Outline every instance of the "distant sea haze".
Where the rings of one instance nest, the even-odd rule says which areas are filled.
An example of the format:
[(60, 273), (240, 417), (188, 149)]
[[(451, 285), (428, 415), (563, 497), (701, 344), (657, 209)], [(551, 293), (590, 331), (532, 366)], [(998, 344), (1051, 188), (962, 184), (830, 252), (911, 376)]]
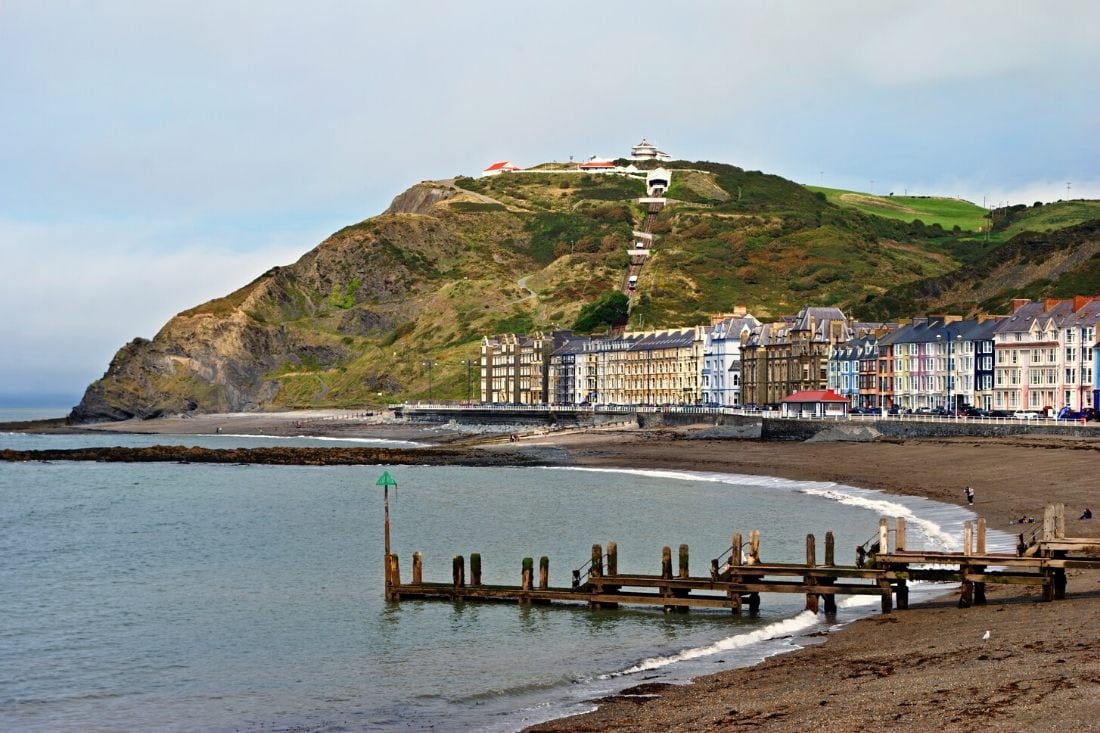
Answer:
[[(765, 596), (759, 619), (716, 611), (666, 615), (656, 610), (403, 602), (385, 603), (382, 592), (382, 498), (375, 483), (383, 467), (312, 467), (188, 464), (55, 463), (0, 463), (0, 583), (6, 631), (0, 639), (0, 719), (8, 730), (179, 729), (213, 731), (304, 728), (322, 730), (506, 730), (590, 708), (590, 700), (641, 681), (681, 681), (798, 647), (832, 622), (803, 614), (799, 596)], [(838, 547), (854, 547), (874, 534), (880, 513), (910, 515), (913, 534), (929, 547), (960, 534), (967, 509), (825, 483), (691, 472), (387, 466), (399, 486), (390, 490), (393, 548), (408, 574), (413, 551), (423, 551), (425, 580), (449, 581), (452, 556), (481, 552), (485, 583), (518, 584), (522, 557), (549, 556), (551, 585), (568, 586), (572, 569), (585, 563), (593, 543), (618, 542), (621, 572), (657, 572), (663, 545), (689, 544), (696, 573), (725, 551), (732, 532), (760, 528), (767, 561), (798, 562), (804, 555), (806, 533), (835, 532)], [(91, 444), (144, 445), (151, 441), (233, 447), (272, 439), (225, 436), (32, 435), (0, 433), (0, 448), (60, 448)], [(838, 622), (850, 621), (878, 606), (842, 602)]]
[(0, 422), (10, 422), (62, 418), (68, 415), (78, 400), (69, 404), (55, 403), (39, 403), (27, 405), (9, 402), (0, 404)]

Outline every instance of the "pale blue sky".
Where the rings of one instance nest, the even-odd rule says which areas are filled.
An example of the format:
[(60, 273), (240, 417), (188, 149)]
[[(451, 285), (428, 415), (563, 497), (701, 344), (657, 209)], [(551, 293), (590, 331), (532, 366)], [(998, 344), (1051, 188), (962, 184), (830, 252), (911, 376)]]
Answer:
[(289, 2), (66, 2), (6, 0), (0, 4), (0, 295), (0, 402), (47, 393), (74, 400), (103, 371), (117, 348), (135, 336), (151, 337), (174, 313), (238, 287), (273, 265), (290, 263), (334, 230), (382, 211), (392, 197), (418, 180), (475, 173), (502, 157), (524, 165), (571, 156), (621, 155), (644, 135), (677, 157), (728, 162), (810, 183), (865, 190), (964, 196), (979, 203), (1027, 202), (1072, 197), (1100, 198), (1100, 43), (1100, 3), (654, 2), (461, 3)]

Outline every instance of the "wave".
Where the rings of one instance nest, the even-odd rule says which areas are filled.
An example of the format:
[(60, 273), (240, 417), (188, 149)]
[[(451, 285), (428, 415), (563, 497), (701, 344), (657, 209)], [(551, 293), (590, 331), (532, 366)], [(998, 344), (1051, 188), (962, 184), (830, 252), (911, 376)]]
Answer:
[(794, 616), (781, 620), (747, 633), (734, 635), (705, 646), (686, 649), (671, 655), (648, 658), (622, 671), (600, 676), (600, 679), (609, 679), (662, 668), (670, 665), (745, 647), (785, 636), (790, 636), (819, 624), (818, 615), (808, 611), (804, 611)]
[(918, 526), (925, 536), (941, 545), (947, 552), (961, 548), (961, 542), (936, 522), (920, 517), (904, 504), (882, 498), (863, 496), (836, 488), (823, 489), (803, 488), (800, 493), (825, 498), (846, 505), (869, 509), (886, 516), (900, 517)]

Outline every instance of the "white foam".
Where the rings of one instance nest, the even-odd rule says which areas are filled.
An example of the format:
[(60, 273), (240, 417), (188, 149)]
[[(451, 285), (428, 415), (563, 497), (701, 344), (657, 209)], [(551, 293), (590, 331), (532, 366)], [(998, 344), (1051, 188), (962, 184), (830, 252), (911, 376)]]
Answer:
[(955, 550), (960, 546), (960, 542), (935, 522), (918, 516), (908, 507), (895, 501), (847, 492), (837, 488), (826, 489), (802, 488), (801, 492), (810, 495), (818, 496), (847, 505), (870, 509), (884, 516), (901, 517), (917, 525), (928, 538), (942, 545), (945, 550)]
[(709, 645), (687, 649), (671, 655), (648, 658), (623, 671), (600, 676), (600, 680), (654, 670), (674, 664), (749, 646), (754, 644), (797, 633), (818, 624), (819, 620), (817, 615), (807, 610), (790, 618), (779, 621), (747, 633), (727, 637)]
[(795, 491), (847, 505), (871, 510), (883, 516), (902, 517), (911, 522), (933, 542), (937, 543), (946, 551), (956, 551), (961, 545), (960, 541), (934, 521), (919, 516), (905, 504), (887, 499), (880, 491), (859, 489), (828, 482), (815, 482), (751, 475), (665, 470), (567, 467), (554, 467), (553, 470), (570, 470), (617, 473), (659, 478), (734, 484), (750, 483), (786, 491)]

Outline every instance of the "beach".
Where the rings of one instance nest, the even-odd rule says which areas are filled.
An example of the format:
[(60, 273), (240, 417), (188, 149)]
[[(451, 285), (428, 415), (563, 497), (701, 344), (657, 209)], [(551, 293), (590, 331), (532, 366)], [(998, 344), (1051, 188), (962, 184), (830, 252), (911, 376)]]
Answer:
[[(942, 730), (1100, 729), (1100, 572), (1070, 573), (1066, 600), (1042, 604), (1032, 586), (989, 586), (989, 604), (959, 610), (955, 593), (887, 615), (875, 614), (815, 640), (820, 642), (747, 668), (701, 677), (690, 685), (649, 687), (644, 677), (626, 693), (601, 701), (596, 712), (533, 726), (535, 731), (763, 730), (767, 731)], [(965, 486), (975, 489), (973, 511), (995, 529), (1011, 533), (1035, 527), (1014, 523), (1022, 516), (1040, 517), (1048, 502), (1065, 502), (1068, 536), (1100, 536), (1096, 520), (1078, 520), (1082, 508), (1100, 503), (1100, 443), (1094, 440), (1039, 438), (985, 439), (966, 438), (856, 443), (806, 443), (692, 439), (693, 427), (673, 430), (617, 430), (522, 436), (514, 448), (501, 440), (489, 449), (540, 451), (577, 466), (691, 470), (752, 474), (838, 483), (966, 505)], [(455, 444), (467, 440), (458, 432), (413, 425), (381, 425), (358, 418), (251, 415), (236, 422), (224, 416), (114, 424), (100, 429), (174, 433), (223, 431), (379, 437)], [(838, 548), (838, 561), (847, 562), (846, 548)]]

